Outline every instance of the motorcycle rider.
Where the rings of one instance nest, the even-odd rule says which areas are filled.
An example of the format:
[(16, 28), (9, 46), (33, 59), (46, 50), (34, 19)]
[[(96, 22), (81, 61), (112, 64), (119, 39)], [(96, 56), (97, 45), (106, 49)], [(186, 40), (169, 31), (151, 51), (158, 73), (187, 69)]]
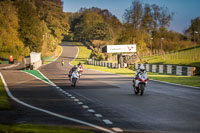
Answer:
[(61, 63), (62, 66), (64, 66), (64, 60), (62, 60)]
[(77, 64), (78, 68), (84, 67), (83, 66), (81, 62), (80, 61), (78, 65)]
[(76, 71), (77, 71), (78, 68), (75, 64), (70, 70), (68, 75), (69, 79), (70, 79), (73, 72)]
[(133, 87), (135, 87), (135, 80), (139, 79), (138, 78), (138, 76), (141, 72), (142, 73), (146, 74), (145, 68), (143, 64), (141, 64), (139, 68), (136, 72), (133, 78)]

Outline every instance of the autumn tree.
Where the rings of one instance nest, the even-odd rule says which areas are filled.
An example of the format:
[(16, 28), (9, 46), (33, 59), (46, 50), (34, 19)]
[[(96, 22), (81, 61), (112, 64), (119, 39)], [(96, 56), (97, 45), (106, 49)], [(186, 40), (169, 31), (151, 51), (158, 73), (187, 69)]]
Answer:
[(0, 1), (0, 54), (1, 52), (0, 56), (5, 58), (9, 58), (3, 55), (3, 53), (15, 54), (14, 55), (18, 56), (23, 53), (24, 45), (22, 41), (20, 41), (18, 32), (19, 24), (19, 20), (17, 16), (17, 10), (11, 1), (6, 1)]
[(19, 26), (20, 26), (19, 29), (20, 38), (23, 42), (25, 46), (30, 48), (31, 51), (37, 52), (41, 52), (42, 48), (43, 41), (42, 40), (43, 35), (41, 22), (37, 14), (35, 5), (34, 1), (30, 0), (25, 0), (27, 1), (21, 0), (16, 0), (16, 4), (18, 8)]
[(61, 0), (36, 0), (37, 11), (40, 19), (43, 23), (43, 26), (46, 27), (43, 31), (44, 32), (43, 36), (45, 39), (47, 44), (47, 48), (52, 52), (56, 50), (58, 44), (62, 42), (61, 41), (64, 37), (64, 35), (67, 35), (69, 31), (69, 26), (66, 14), (64, 12), (63, 14), (63, 9)]

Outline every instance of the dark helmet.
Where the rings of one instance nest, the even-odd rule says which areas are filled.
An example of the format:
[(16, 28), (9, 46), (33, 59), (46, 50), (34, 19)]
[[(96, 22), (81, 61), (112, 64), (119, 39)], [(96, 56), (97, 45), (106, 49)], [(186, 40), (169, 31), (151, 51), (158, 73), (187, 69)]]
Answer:
[(73, 68), (77, 69), (78, 68), (77, 65), (74, 65)]

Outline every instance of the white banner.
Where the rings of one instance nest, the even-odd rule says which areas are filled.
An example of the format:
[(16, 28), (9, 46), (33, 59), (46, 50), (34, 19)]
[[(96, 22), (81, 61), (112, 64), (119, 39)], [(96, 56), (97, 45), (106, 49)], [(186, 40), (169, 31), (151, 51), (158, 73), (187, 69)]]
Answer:
[(126, 52), (136, 52), (136, 44), (132, 45), (107, 45), (107, 53), (111, 53)]
[(33, 63), (41, 60), (41, 53), (31, 52), (30, 55), (30, 59), (31, 63)]

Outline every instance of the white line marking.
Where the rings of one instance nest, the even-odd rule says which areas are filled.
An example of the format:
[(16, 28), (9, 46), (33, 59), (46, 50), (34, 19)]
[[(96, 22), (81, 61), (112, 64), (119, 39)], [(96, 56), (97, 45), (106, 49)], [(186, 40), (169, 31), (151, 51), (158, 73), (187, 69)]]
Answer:
[(103, 120), (105, 124), (109, 124), (107, 125), (113, 124), (110, 120), (105, 119)]
[[(150, 80), (163, 83), (174, 85), (179, 86), (187, 87), (191, 88), (195, 88), (200, 89), (200, 87), (191, 86), (187, 85), (184, 85), (173, 83), (163, 81), (151, 79), (148, 80)], [(124, 76), (133, 77), (131, 76), (126, 75), (111, 73), (102, 71), (93, 69), (89, 69), (85, 68), (85, 69), (94, 71), (103, 73), (116, 75), (123, 76)]]
[(22, 104), (23, 105), (32, 109), (40, 111), (56, 117), (61, 118), (67, 120), (73, 121), (74, 122), (81, 123), (81, 124), (89, 126), (109, 133), (117, 133), (115, 132), (114, 132), (108, 129), (98, 126), (97, 125), (86, 122), (80, 120), (65, 116), (59, 114), (43, 109), (33, 106), (22, 101), (21, 101), (13, 96), (9, 90), (1, 72), (0, 71), (0, 76), (1, 78), (7, 93), (9, 97), (18, 103)]
[(96, 110), (90, 109), (88, 109), (88, 112), (94, 113), (95, 111)]
[(84, 104), (81, 102), (80, 102), (76, 102), (80, 105)]
[(174, 85), (179, 86), (187, 87), (200, 89), (200, 87), (191, 86), (187, 85), (183, 85), (174, 83), (171, 83), (163, 81), (150, 79), (150, 80), (163, 83)]
[(60, 89), (60, 87), (56, 86), (56, 89)]
[(50, 85), (52, 85), (48, 82), (43, 80), (32, 74), (21, 70), (21, 72), (27, 73), (28, 74), (32, 76), (41, 81)]
[(72, 62), (77, 58), (79, 51), (79, 47), (76, 46), (76, 47), (78, 50), (76, 55), (73, 60), (69, 63), (72, 67), (73, 65), (70, 63)]
[(86, 109), (90, 108), (89, 107), (85, 105), (81, 106)]
[(8, 66), (0, 68), (0, 70), (2, 70), (15, 67), (20, 65), (20, 63), (16, 63), (18, 64), (15, 64)]
[(74, 101), (78, 102), (80, 100), (78, 99), (74, 99)]
[(101, 114), (95, 114), (95, 116), (100, 118), (103, 117)]
[(69, 94), (67, 96), (71, 97), (73, 95)]
[(68, 95), (70, 93), (64, 92), (64, 94)]
[(56, 85), (45, 76), (38, 70), (37, 70), (43, 77), (49, 81), (52, 86), (56, 87)]
[(72, 97), (70, 98), (75, 99), (77, 97)]
[(115, 127), (111, 129), (117, 132), (123, 132), (123, 130), (119, 128)]

